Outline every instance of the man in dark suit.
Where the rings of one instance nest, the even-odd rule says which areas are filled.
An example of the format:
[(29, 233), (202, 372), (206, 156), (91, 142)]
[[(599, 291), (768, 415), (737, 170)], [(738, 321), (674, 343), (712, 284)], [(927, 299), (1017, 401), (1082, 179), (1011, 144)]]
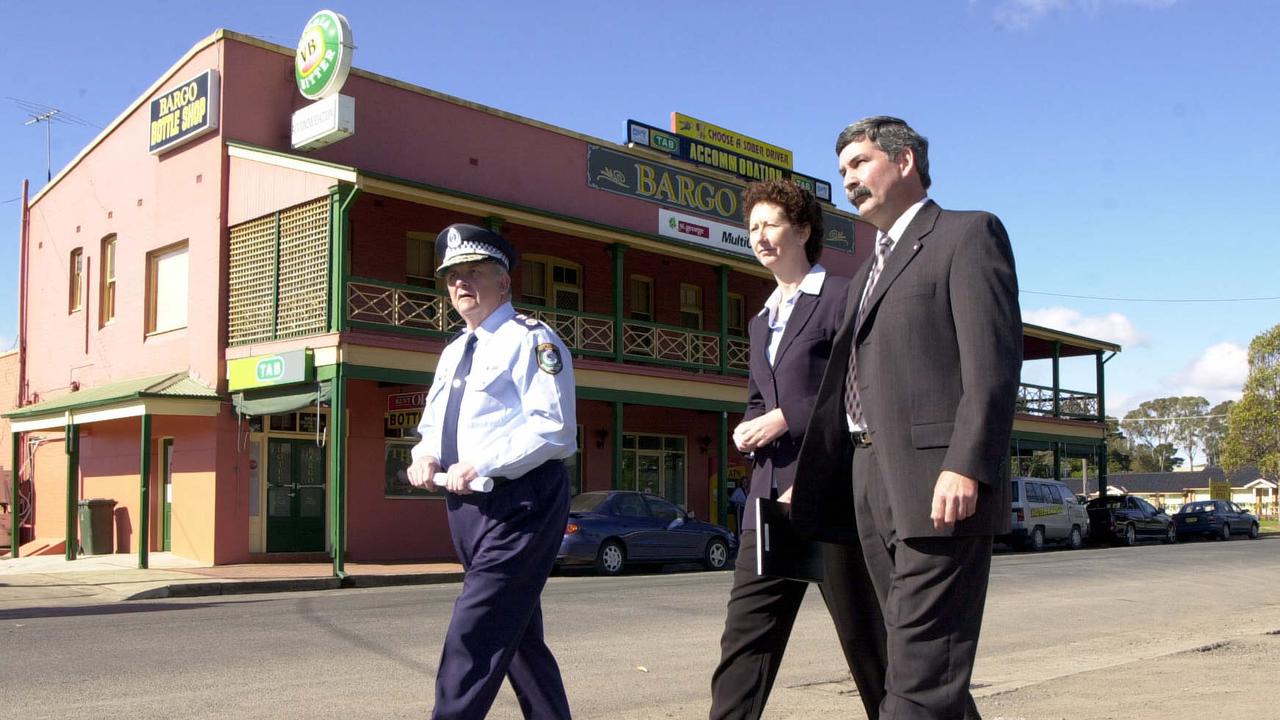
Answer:
[[(712, 677), (711, 720), (754, 720), (764, 711), (808, 582), (756, 574), (756, 498), (777, 498), (781, 508), (788, 508), (794, 487), (807, 481), (796, 475), (795, 460), (802, 443), (836, 331), (842, 324), (848, 279), (829, 275), (818, 262), (822, 249), (822, 211), (817, 199), (788, 180), (751, 183), (742, 194), (752, 249), (760, 263), (773, 274), (778, 286), (749, 325), (750, 359), (747, 412), (733, 434), (739, 451), (752, 453), (753, 469), (740, 546), (721, 644), (721, 660)], [(885, 659), (883, 623), (856, 535), (845, 534), (843, 543), (824, 547), (824, 579), (820, 586), (868, 717), (875, 718), (883, 694)]]
[[(799, 484), (793, 500), (793, 521), (812, 532), (855, 529), (883, 611), (889, 660), (880, 718), (979, 718), (969, 687), (987, 590), (993, 536), (1009, 530), (1008, 446), (1022, 361), (1021, 324), (1014, 260), (1006, 231), (994, 214), (943, 210), (925, 196), (930, 183), (926, 140), (897, 118), (871, 117), (849, 126), (839, 136), (836, 147), (844, 189), (861, 216), (879, 229), (875, 251), (850, 282), (844, 323), (836, 336), (798, 465)], [(854, 517), (837, 518), (829, 504), (852, 481)]]

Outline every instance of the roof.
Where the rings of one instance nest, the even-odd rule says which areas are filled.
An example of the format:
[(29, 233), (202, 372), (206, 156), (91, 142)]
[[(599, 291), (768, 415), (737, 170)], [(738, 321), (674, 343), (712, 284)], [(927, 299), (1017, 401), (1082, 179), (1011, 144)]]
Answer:
[(122, 381), (72, 392), (51, 400), (23, 407), (4, 414), (6, 418), (18, 419), (57, 414), (72, 410), (80, 410), (133, 400), (149, 398), (202, 399), (217, 400), (221, 398), (216, 391), (204, 385), (185, 372), (180, 372)]
[[(1113, 473), (1108, 476), (1108, 486), (1121, 487), (1132, 493), (1180, 493), (1187, 489), (1208, 489), (1211, 480), (1218, 481), (1227, 480), (1233, 488), (1243, 488), (1256, 481), (1265, 477), (1256, 466), (1244, 466), (1228, 474), (1221, 467), (1212, 466), (1201, 470), (1172, 472), (1130, 473)], [(1097, 480), (1089, 480), (1089, 489), (1091, 493), (1097, 491)]]

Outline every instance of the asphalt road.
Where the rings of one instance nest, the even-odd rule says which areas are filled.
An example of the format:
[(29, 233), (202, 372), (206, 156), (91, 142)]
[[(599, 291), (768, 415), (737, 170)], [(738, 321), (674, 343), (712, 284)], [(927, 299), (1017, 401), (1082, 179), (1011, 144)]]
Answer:
[[(446, 585), (0, 610), (0, 707), (12, 718), (421, 718), (429, 713), (440, 644), (458, 585)], [(1273, 704), (1257, 690), (1280, 670), (1280, 539), (997, 555), (974, 682), (980, 708), (992, 718), (1161, 718), (1226, 707), (1260, 717), (1272, 716)], [(633, 575), (620, 578), (554, 577), (543, 596), (550, 642), (560, 661), (576, 718), (705, 718), (730, 574), (689, 572)], [(863, 717), (819, 596), (813, 591), (803, 606), (766, 718)], [(514, 697), (505, 686), (490, 717), (519, 718)]]

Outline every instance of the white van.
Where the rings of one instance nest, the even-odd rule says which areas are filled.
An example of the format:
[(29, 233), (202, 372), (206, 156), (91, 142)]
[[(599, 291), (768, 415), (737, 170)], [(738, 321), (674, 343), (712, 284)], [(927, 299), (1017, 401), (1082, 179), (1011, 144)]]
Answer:
[(1012, 516), (1011, 533), (999, 539), (1017, 549), (1026, 547), (1036, 551), (1042, 550), (1047, 543), (1064, 543), (1073, 550), (1082, 547), (1089, 532), (1089, 518), (1085, 508), (1066, 484), (1052, 479), (1013, 477), (1012, 482)]

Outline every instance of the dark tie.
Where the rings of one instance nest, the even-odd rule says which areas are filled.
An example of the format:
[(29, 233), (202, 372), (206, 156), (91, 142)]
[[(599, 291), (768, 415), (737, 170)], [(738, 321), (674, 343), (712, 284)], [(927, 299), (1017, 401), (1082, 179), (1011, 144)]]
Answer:
[(849, 361), (845, 383), (844, 401), (846, 411), (855, 425), (865, 426), (863, 419), (859, 393), (857, 388), (856, 333), (865, 316), (870, 296), (883, 269), (893, 243), (892, 238), (885, 233), (878, 242), (872, 267), (857, 310), (854, 327), (855, 336), (851, 341)]
[(473, 332), (467, 339), (463, 354), (454, 372), (446, 406), (442, 430), (441, 453), (440, 462), (443, 470), (447, 470), (450, 466), (458, 461), (458, 440), (457, 429), (462, 399), (465, 390), (466, 380), (471, 368), (477, 337)]

